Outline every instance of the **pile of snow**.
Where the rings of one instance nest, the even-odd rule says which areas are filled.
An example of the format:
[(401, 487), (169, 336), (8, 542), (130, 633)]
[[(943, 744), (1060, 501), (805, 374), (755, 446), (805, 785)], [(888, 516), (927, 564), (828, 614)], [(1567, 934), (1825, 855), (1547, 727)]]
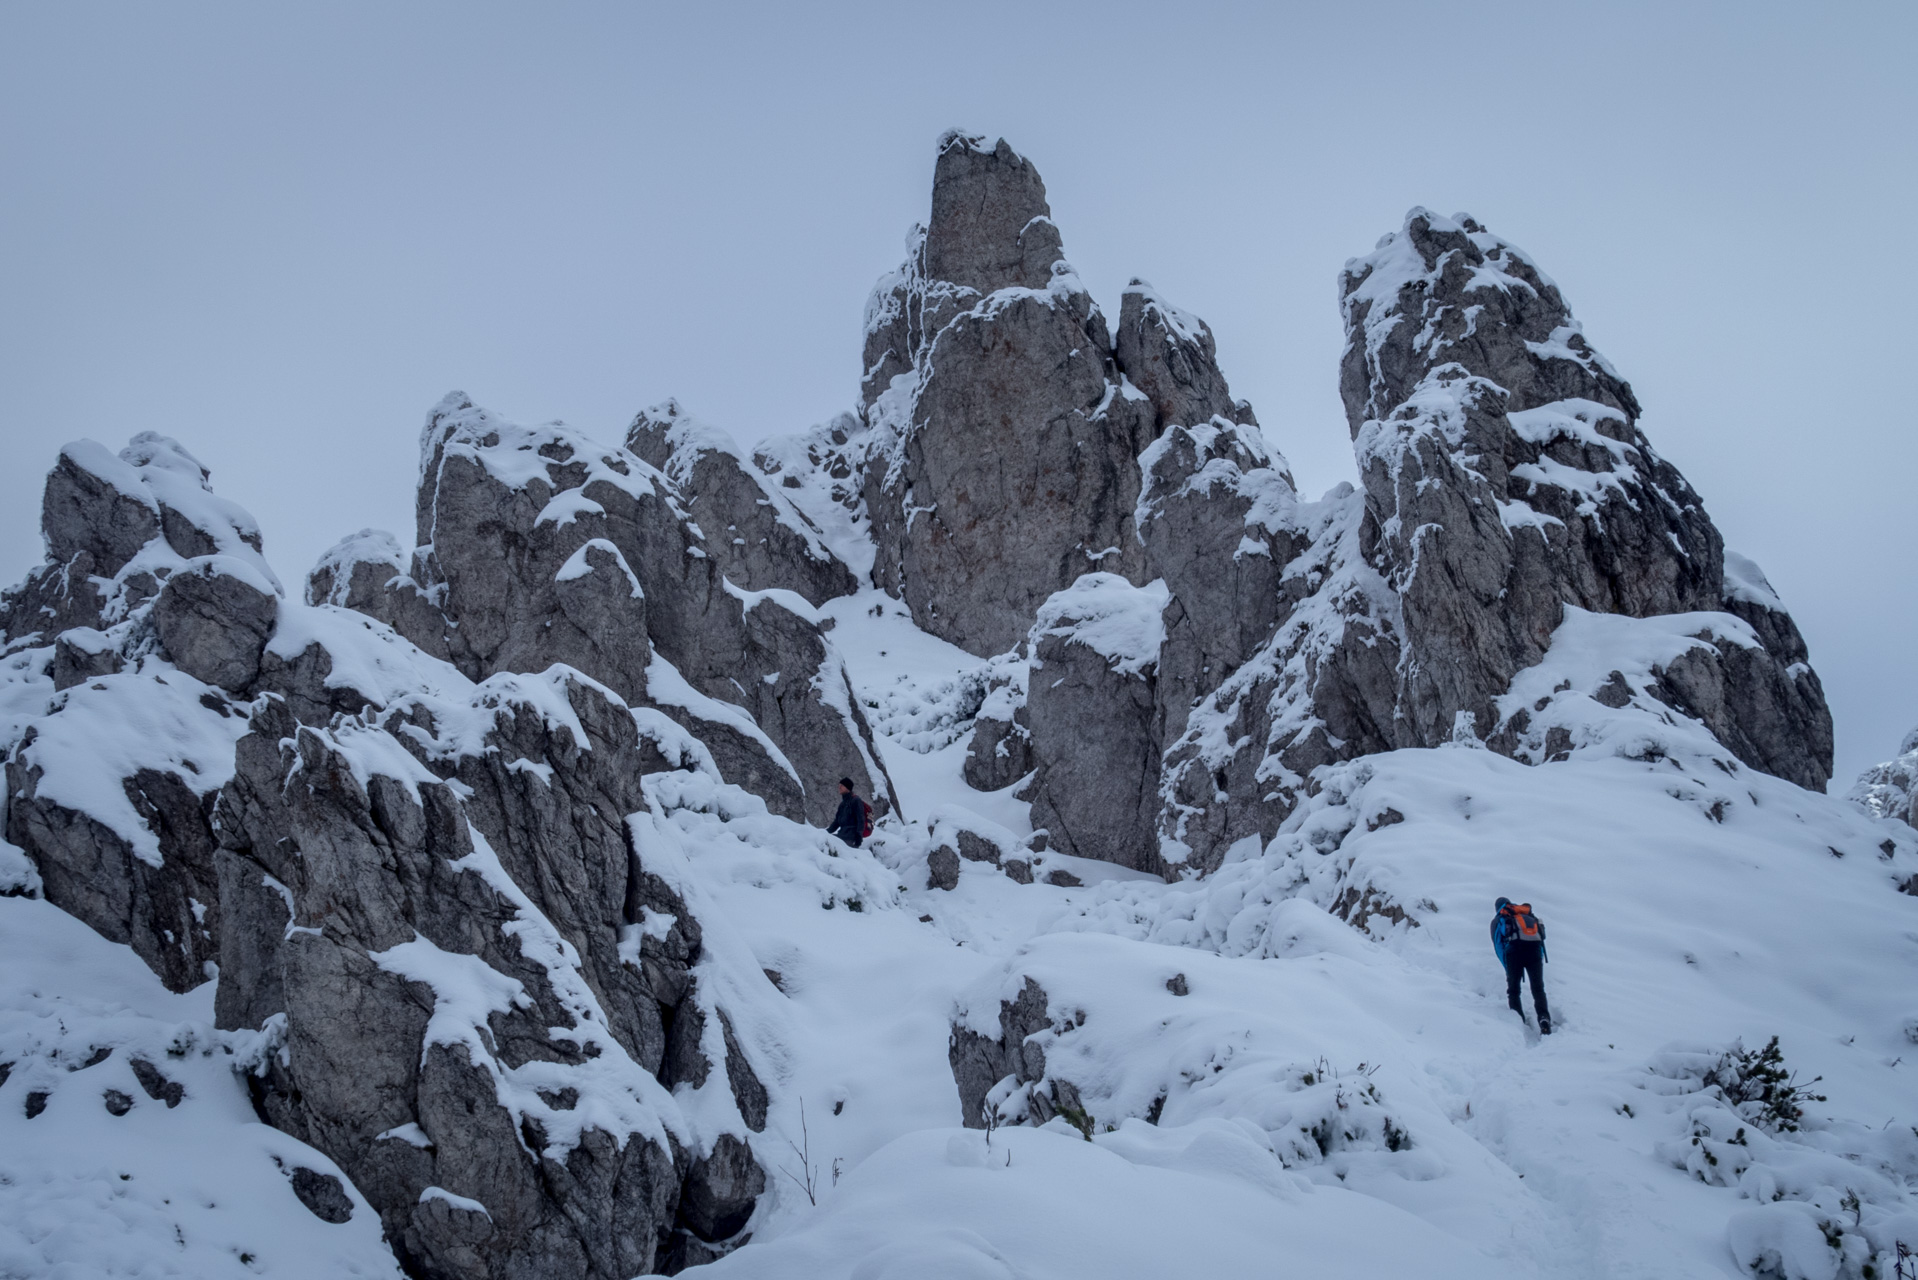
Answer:
[[(399, 1279), (401, 1272), (382, 1239), (378, 1216), (328, 1158), (256, 1119), (240, 1069), (260, 1047), (261, 1033), (224, 1033), (213, 1030), (213, 983), (185, 995), (170, 994), (128, 948), (109, 944), (76, 920), (41, 901), (0, 897), (0, 968), (8, 976), (0, 993), (0, 1276), (72, 1278), (312, 1276)], [(299, 1186), (326, 1217), (302, 1201)]]
[(1040, 606), (1027, 643), (1035, 654), (1048, 636), (1084, 646), (1104, 657), (1114, 671), (1133, 676), (1156, 664), (1166, 635), (1162, 616), (1171, 596), (1162, 579), (1139, 588), (1116, 574), (1099, 572), (1083, 574), (1072, 586), (1053, 594)]

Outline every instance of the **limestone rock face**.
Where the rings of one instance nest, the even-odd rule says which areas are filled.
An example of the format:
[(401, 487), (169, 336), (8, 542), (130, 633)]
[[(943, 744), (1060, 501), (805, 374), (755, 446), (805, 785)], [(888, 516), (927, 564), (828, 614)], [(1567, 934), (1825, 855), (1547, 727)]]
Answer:
[(1248, 402), (1233, 399), (1216, 358), (1216, 342), (1208, 325), (1201, 319), (1170, 304), (1147, 283), (1135, 278), (1124, 292), (1114, 346), (1116, 364), (1151, 404), (1161, 431), (1172, 425), (1198, 426), (1215, 418), (1256, 427), (1256, 419)]
[[(1417, 208), (1374, 254), (1347, 263), (1342, 284), (1347, 339), (1340, 380), (1367, 498), (1369, 554), (1401, 599), (1405, 640), (1416, 659), (1404, 666), (1398, 705), (1409, 746), (1448, 741), (1462, 722), (1483, 738), (1496, 720), (1491, 704), (1517, 671), (1540, 660), (1567, 606), (1637, 617), (1723, 609), (1727, 595), (1723, 542), (1684, 476), (1657, 454), (1636, 425), (1639, 408), (1630, 388), (1586, 341), (1556, 288), (1524, 255), (1468, 218), (1453, 221)], [(1755, 766), (1819, 789), (1830, 774), (1828, 715), (1801, 653), (1779, 653), (1763, 694), (1726, 708), (1727, 744)]]
[(46, 898), (113, 940), (129, 944), (171, 989), (183, 991), (202, 983), (217, 955), (220, 907), (210, 816), (214, 797), (230, 772), (232, 745), (245, 718), (228, 698), (255, 680), (278, 610), (280, 585), (260, 554), (260, 530), (249, 513), (212, 493), (206, 468), (170, 438), (143, 432), (116, 455), (91, 440), (65, 445), (47, 479), (42, 526), (50, 559), (0, 601), (10, 643), (32, 667), (35, 644), (52, 697), (6, 758), (5, 838), (25, 850), (37, 868)]
[[(642, 806), (638, 778), (672, 763), (611, 695), (561, 669), (537, 677), (493, 676), (463, 709), (418, 697), (389, 709), (379, 724), (345, 721), (326, 729), (294, 723), (279, 700), (262, 701), (221, 801), (222, 881), (229, 904), (221, 950), (249, 962), (218, 994), (221, 1025), (256, 1026), (284, 1014), (283, 1054), (261, 1062), (255, 1096), (271, 1121), (334, 1156), (377, 1209), (403, 1257), (428, 1273), (482, 1277), (548, 1273), (626, 1275), (655, 1269), (676, 1230), (738, 1230), (762, 1186), (743, 1130), (724, 1143), (693, 1131), (667, 1093), (668, 1024), (705, 1016), (693, 968), (703, 946), (697, 922), (668, 884), (652, 873), (623, 816)], [(764, 1126), (764, 1089), (732, 1039), (712, 1086), (758, 1096), (742, 1108)], [(681, 1219), (682, 1189), (698, 1170), (698, 1190)], [(649, 912), (672, 921), (664, 932), (638, 928)], [(598, 1100), (590, 1116), (576, 1110), (586, 1095)]]
[(949, 1046), (949, 1058), (960, 1097), (962, 1122), (968, 1128), (985, 1128), (986, 1097), (995, 1086), (1009, 1075), (1022, 1082), (1038, 1081), (1045, 1076), (1045, 1056), (1042, 1047), (1025, 1043), (1030, 1036), (1052, 1025), (1046, 992), (1035, 980), (1028, 976), (1016, 998), (1000, 1003), (998, 1036), (988, 1036), (962, 1024), (955, 1024)]
[(276, 595), (280, 586), (262, 558), (259, 525), (248, 512), (212, 493), (206, 468), (173, 439), (149, 432), (139, 434), (117, 455), (90, 439), (64, 445), (44, 488), (42, 526), (48, 560), (0, 598), (0, 627), (9, 643), (37, 634), (50, 644), (56, 635), (74, 628), (108, 629), (124, 621), (160, 591), (161, 584), (187, 561), (220, 553), (242, 563)]
[(1105, 318), (1063, 258), (1036, 171), (1005, 144), (954, 133), (942, 140), (936, 165), (931, 225), (914, 236), (906, 265), (878, 285), (868, 308), (864, 413), (879, 437), (867, 462), (865, 495), (876, 552), (874, 582), (908, 602), (920, 626), (980, 656), (1006, 651), (1023, 636), (1040, 601), (1092, 570), (1137, 579), (1144, 566), (1131, 521), (1140, 479), (1135, 460), (1154, 426), (1150, 403), (1117, 372)]
[(1399, 601), (1360, 550), (1365, 511), (1363, 496), (1344, 484), (1318, 502), (1293, 504), (1273, 526), (1274, 545), (1300, 548), (1284, 562), (1278, 581), (1278, 624), (1253, 653), (1193, 706), (1182, 733), (1168, 741), (1160, 783), (1160, 853), (1175, 868), (1214, 870), (1232, 845), (1249, 837), (1269, 841), (1322, 765), (1396, 747), (1396, 686), (1402, 652)]
[(1182, 733), (1191, 707), (1257, 651), (1271, 633), (1285, 604), (1280, 576), (1304, 545), (1289, 523), (1298, 502), (1282, 459), (1273, 459), (1256, 427), (1214, 417), (1191, 426), (1172, 425), (1140, 456), (1144, 485), (1135, 519), (1152, 573), (1171, 591), (1166, 614), (1166, 645), (1159, 662), (1160, 700), (1169, 739)]
[[(559, 933), (528, 902), (473, 832), (451, 790), (431, 777), (357, 779), (352, 762), (326, 733), (301, 728), (292, 771), (309, 784), (255, 810), (284, 820), (243, 832), (249, 874), (272, 875), (257, 862), (290, 843), (300, 856), (276, 859), (295, 910), (263, 924), (287, 931), (275, 965), (287, 1026), (283, 1060), (266, 1063), (259, 1104), (272, 1122), (332, 1155), (377, 1209), (401, 1256), (434, 1273), (479, 1277), (561, 1268), (587, 1275), (649, 1270), (675, 1189), (670, 1149), (653, 1116), (636, 1113), (615, 1131), (578, 1125), (562, 1091), (592, 1072), (624, 1072), (642, 1098), (644, 1072), (608, 1025), (590, 987), (559, 957)], [(507, 929), (516, 925), (552, 939), (543, 949), (514, 944)], [(582, 1216), (553, 1213), (552, 1191)], [(278, 788), (277, 777), (253, 776), (250, 789)]]
[(455, 395), (434, 409), (422, 438), (423, 473), (419, 495), (419, 582), (435, 592), (450, 623), (445, 639), (455, 664), (476, 680), (497, 671), (536, 671), (561, 661), (631, 697), (640, 693), (652, 654), (648, 641), (646, 593), (627, 555), (607, 535), (615, 522), (628, 526), (671, 502), (656, 474), (618, 451), (600, 449), (560, 425), (528, 429), (515, 426)]
[[(653, 648), (633, 561), (657, 566), (667, 599), (694, 602), (704, 568), (663, 477), (619, 450), (566, 469), (583, 449), (561, 438), (521, 451), (509, 426), (491, 443), (454, 425), (433, 439), (431, 512), (439, 539), (408, 567), (391, 537), (368, 532), (333, 549), (308, 581), (308, 603), (283, 601), (248, 515), (211, 495), (203, 469), (172, 441), (139, 437), (117, 458), (92, 444), (69, 446), (50, 481), (49, 547), (102, 573), (63, 583), (51, 564), (7, 600), (28, 628), (12, 648), (5, 831), (36, 867), (30, 888), (136, 952), (175, 991), (199, 986), (221, 966), (215, 1013), (221, 1027), (266, 1033), (252, 1076), (258, 1108), (275, 1125), (332, 1155), (374, 1205), (402, 1262), (417, 1275), (480, 1277), (568, 1274), (621, 1277), (722, 1254), (735, 1245), (766, 1183), (751, 1140), (766, 1124), (770, 1096), (700, 966), (703, 929), (673, 880), (677, 847), (659, 866), (643, 778), (713, 770), (716, 755), (678, 723), (713, 716), (791, 780), (792, 810), (805, 808), (795, 770), (755, 720), (813, 739), (862, 725), (815, 619), (714, 583), (707, 612), (674, 638), (697, 647), (703, 626), (731, 640), (729, 676), (751, 676), (750, 709), (699, 693)], [(301, 1193), (315, 1213), (337, 1215), (345, 1191), (315, 1175)], [(860, 748), (828, 741), (808, 768), (859, 771)], [(565, 656), (664, 696), (635, 706)], [(479, 673), (481, 682), (395, 633), (396, 624)], [(512, 609), (547, 610), (552, 627), (523, 627)], [(596, 465), (632, 486), (608, 480), (586, 496)], [(507, 572), (481, 564), (488, 547)]]
[(796, 591), (814, 605), (858, 590), (852, 571), (826, 545), (817, 527), (773, 481), (749, 462), (727, 433), (687, 416), (674, 400), (643, 411), (628, 430), (627, 449), (667, 474), (705, 538), (700, 546), (732, 583), (748, 590), (783, 589)]
[(1112, 574), (1093, 574), (1050, 598), (1040, 609), (1031, 636), (1033, 659), (1027, 708), (1036, 770), (1030, 789), (1032, 824), (1049, 832), (1049, 847), (1069, 854), (1115, 862), (1138, 870), (1162, 871), (1154, 836), (1161, 737), (1154, 669), (1164, 639), (1161, 616), (1169, 597), (1161, 584), (1141, 589)]
[(974, 729), (962, 772), (968, 785), (979, 791), (997, 791), (1012, 786), (1033, 770), (1029, 714), (1027, 710), (1029, 665), (1015, 654), (1016, 661), (1002, 662), (991, 674), (974, 721)]
[[(120, 782), (128, 809), (152, 829), (137, 833), (125, 824), (110, 824), (89, 813), (78, 796), (63, 804), (30, 740), (6, 767), (8, 793), (6, 839), (29, 853), (40, 875), (43, 896), (112, 941), (127, 943), (172, 991), (187, 991), (207, 980), (209, 964), (217, 960), (221, 902), (214, 862), (214, 838), (209, 821), (213, 797), (196, 792), (191, 772), (141, 768)], [(74, 770), (53, 767), (56, 781)]]
[(385, 530), (364, 529), (335, 543), (308, 575), (304, 597), (309, 605), (332, 605), (363, 613), (389, 626), (435, 657), (451, 658), (447, 639), (448, 623), (437, 603), (412, 577), (407, 559), (402, 555), (396, 538)]
[(1898, 756), (1864, 771), (1846, 797), (1877, 816), (1898, 819), (1918, 828), (1918, 730), (1914, 730), (1900, 743)]
[[(527, 429), (505, 421), (455, 392), (434, 409), (423, 435), (417, 549), (410, 566), (400, 566), (377, 536), (361, 535), (330, 552), (308, 582), (309, 597), (345, 604), (391, 624), (429, 653), (444, 653), (473, 680), (499, 672), (536, 672), (562, 662), (605, 684), (632, 705), (657, 707), (708, 742), (724, 777), (764, 797), (776, 813), (823, 824), (835, 808), (838, 778), (851, 775), (864, 794), (891, 799), (891, 791), (839, 659), (803, 597), (745, 590), (730, 580), (674, 481), (638, 454), (597, 444), (559, 424)], [(684, 461), (690, 478), (726, 471), (724, 463), (700, 470), (713, 451), (690, 450)], [(639, 427), (634, 441), (672, 460), (665, 433)], [(768, 554), (762, 566), (771, 572), (787, 562)]]
[(194, 559), (168, 577), (154, 604), (151, 616), (155, 632), (168, 656), (182, 671), (235, 695), (244, 692), (259, 678), (262, 654), (277, 621), (278, 599), (270, 584), (261, 581), (241, 562), (215, 555)]

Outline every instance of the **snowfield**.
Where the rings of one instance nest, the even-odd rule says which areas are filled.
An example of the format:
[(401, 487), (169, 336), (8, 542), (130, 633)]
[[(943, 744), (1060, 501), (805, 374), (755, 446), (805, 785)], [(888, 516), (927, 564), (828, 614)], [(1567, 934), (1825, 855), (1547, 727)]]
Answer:
[[(848, 850), (698, 771), (649, 778), (644, 845), (706, 926), (713, 980), (773, 1090), (772, 1123), (754, 1144), (776, 1178), (752, 1223), (753, 1243), (712, 1265), (717, 1277), (1452, 1276), (1881, 1276), (1899, 1241), (1918, 1241), (1918, 899), (1898, 888), (1918, 871), (1918, 831), (1740, 766), (1698, 725), (1649, 706), (1606, 707), (1588, 697), (1627, 646), (1613, 636), (1593, 666), (1591, 629), (1652, 624), (1574, 617), (1535, 677), (1579, 742), (1570, 759), (1533, 767), (1473, 746), (1399, 751), (1338, 766), (1265, 849), (1244, 847), (1211, 877), (1169, 884), (1107, 864), (1033, 854), (1036, 883), (1018, 883), (989, 862), (963, 860), (956, 889), (928, 889), (928, 853), (954, 823), (1016, 845), (1031, 830), (1011, 793), (975, 793), (960, 779), (978, 660), (915, 629), (897, 603), (871, 590), (826, 607), (902, 802), (864, 850)], [(293, 1194), (292, 1169), (336, 1172), (326, 1158), (255, 1120), (238, 1070), (263, 1037), (211, 1030), (212, 984), (175, 997), (133, 957), (40, 901), (0, 898), (6, 984), (0, 1030), (0, 1276), (396, 1275), (372, 1215), (347, 1183), (348, 1220), (323, 1222)], [(991, 1038), (1028, 982), (1045, 993), (1041, 1074), (993, 1090), (1000, 1128), (966, 1127), (947, 1050), (955, 1024)], [(1529, 899), (1548, 924), (1555, 1034), (1545, 1040), (1507, 1011), (1486, 931), (1493, 897)], [(1820, 1077), (1800, 1129), (1769, 1133), (1703, 1079), (1721, 1051), (1775, 1037), (1801, 1082)], [(1042, 1123), (1032, 1100), (1063, 1080), (1079, 1102)], [(140, 1083), (136, 1061), (184, 1087), (173, 1108)], [(3, 870), (23, 885), (32, 873), (11, 847)]]

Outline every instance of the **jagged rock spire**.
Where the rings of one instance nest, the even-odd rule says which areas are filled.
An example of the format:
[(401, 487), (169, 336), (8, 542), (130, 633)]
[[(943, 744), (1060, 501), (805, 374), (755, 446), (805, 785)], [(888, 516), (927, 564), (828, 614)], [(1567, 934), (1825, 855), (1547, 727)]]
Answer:
[(1105, 317), (1065, 262), (1035, 167), (1007, 145), (953, 132), (940, 139), (929, 228), (914, 230), (907, 263), (880, 282), (868, 307), (864, 398), (867, 421), (878, 437), (867, 462), (866, 498), (876, 550), (874, 580), (909, 603), (919, 625), (981, 656), (1009, 649), (1023, 637), (1040, 602), (1087, 571), (1109, 571), (1137, 581), (1144, 561), (1131, 523), (1140, 479), (1135, 459), (1155, 427), (1149, 403), (1117, 370)]
[(1058, 229), (1052, 222), (1045, 187), (1036, 167), (1002, 139), (992, 140), (954, 130), (940, 138), (925, 246), (926, 271), (931, 276), (984, 296), (1007, 287), (1045, 288), (1063, 255)]

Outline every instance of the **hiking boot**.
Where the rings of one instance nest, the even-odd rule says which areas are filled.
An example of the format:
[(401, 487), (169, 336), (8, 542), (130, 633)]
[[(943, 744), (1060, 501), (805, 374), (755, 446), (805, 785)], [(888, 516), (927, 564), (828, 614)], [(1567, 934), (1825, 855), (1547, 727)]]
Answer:
[(1541, 1035), (1550, 1035), (1552, 1032), (1552, 1025), (1549, 1017), (1541, 1017), (1539, 1020), (1539, 1031)]

